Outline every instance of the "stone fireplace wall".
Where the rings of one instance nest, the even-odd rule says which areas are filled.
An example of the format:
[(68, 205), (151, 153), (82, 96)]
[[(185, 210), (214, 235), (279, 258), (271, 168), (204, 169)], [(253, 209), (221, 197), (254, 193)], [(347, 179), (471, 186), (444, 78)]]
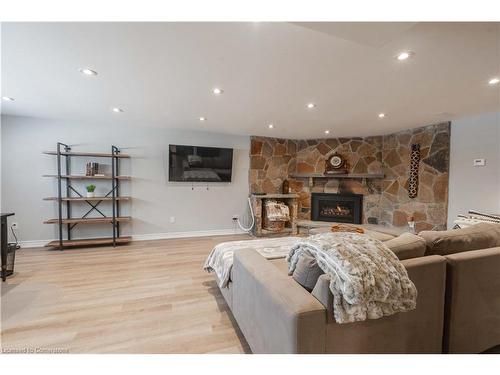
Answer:
[[(414, 216), (417, 231), (434, 229), (439, 230), (446, 229), (448, 201), (449, 164), (450, 144), (450, 123), (443, 123), (400, 132), (384, 136), (383, 147), (383, 162), (385, 178), (383, 182), (383, 188), (379, 206), (381, 223), (396, 226), (405, 226), (408, 216)], [(411, 145), (416, 143), (420, 144), (419, 184), (417, 198), (409, 198), (408, 193), (409, 164)]]
[(296, 171), (296, 167), (297, 147), (298, 141), (282, 139), (262, 137), (251, 137), (249, 178), (250, 192), (276, 193), (281, 192), (281, 186), (284, 180), (289, 178), (289, 174)]
[[(286, 178), (289, 182), (292, 192), (299, 194), (299, 218), (310, 219), (311, 192), (334, 192), (363, 194), (363, 222), (375, 222), (392, 226), (404, 226), (408, 216), (414, 216), (418, 230), (429, 229), (441, 229), (446, 228), (448, 191), (449, 149), (450, 129), (449, 122), (400, 132), (383, 136), (302, 140), (292, 140), (262, 137), (251, 137), (249, 184), (251, 192), (280, 193), (282, 183)], [(311, 187), (307, 178), (291, 178), (290, 173), (323, 173), (326, 159), (335, 152), (343, 155), (347, 161), (350, 173), (384, 173), (385, 179), (316, 179)], [(409, 156), (412, 143), (421, 143), (421, 159), (419, 171), (419, 187), (418, 196), (412, 199), (408, 197)]]
[[(297, 159), (297, 165), (296, 172), (301, 173), (323, 173), (325, 169), (325, 161), (332, 153), (338, 153), (344, 156), (350, 173), (382, 173), (382, 136), (362, 138), (341, 138), (317, 139), (298, 142)], [(368, 180), (369, 186), (365, 185), (361, 179), (314, 179), (310, 188), (308, 179), (300, 178), (291, 180), (292, 190), (300, 195), (299, 218), (310, 219), (310, 210), (311, 192), (331, 192), (363, 194), (363, 222), (367, 222), (369, 217), (379, 218), (380, 213), (377, 207), (381, 190), (381, 180)]]

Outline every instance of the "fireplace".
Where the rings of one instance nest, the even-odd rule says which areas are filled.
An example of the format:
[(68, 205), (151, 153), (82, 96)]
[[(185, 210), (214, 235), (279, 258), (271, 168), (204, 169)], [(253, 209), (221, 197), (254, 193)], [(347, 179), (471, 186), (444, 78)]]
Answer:
[(323, 221), (347, 223), (361, 224), (362, 214), (362, 204), (363, 196), (360, 194), (341, 194), (319, 193), (312, 193), (311, 200), (311, 219), (315, 221)]

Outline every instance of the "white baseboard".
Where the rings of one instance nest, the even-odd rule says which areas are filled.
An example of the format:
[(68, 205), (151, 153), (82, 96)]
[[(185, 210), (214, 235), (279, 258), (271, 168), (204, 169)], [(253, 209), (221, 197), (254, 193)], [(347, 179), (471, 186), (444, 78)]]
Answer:
[(29, 241), (19, 241), (19, 245), (23, 248), (24, 248), (43, 247), (52, 240), (33, 240)]
[(213, 230), (197, 231), (175, 232), (144, 234), (132, 235), (132, 239), (135, 241), (143, 241), (149, 240), (168, 239), (179, 238), (200, 237), (215, 236), (232, 235), (248, 233), (238, 229), (223, 229), (221, 230)]
[[(160, 233), (142, 234), (132, 235), (132, 241), (144, 241), (151, 240), (168, 239), (181, 238), (198, 237), (217, 236), (230, 235), (243, 234), (247, 233), (238, 228), (239, 229), (229, 229), (213, 230), (197, 231), (175, 232)], [(22, 248), (43, 247), (48, 243), (54, 240), (33, 240), (31, 241), (20, 241), (19, 243)]]

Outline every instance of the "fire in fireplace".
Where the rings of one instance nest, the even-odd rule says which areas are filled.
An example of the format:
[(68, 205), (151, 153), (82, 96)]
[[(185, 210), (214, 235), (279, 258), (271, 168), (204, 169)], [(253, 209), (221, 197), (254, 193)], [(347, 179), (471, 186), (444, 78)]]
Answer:
[(363, 196), (359, 194), (340, 194), (318, 193), (312, 193), (311, 200), (311, 220), (359, 224), (361, 223), (362, 215), (362, 202)]

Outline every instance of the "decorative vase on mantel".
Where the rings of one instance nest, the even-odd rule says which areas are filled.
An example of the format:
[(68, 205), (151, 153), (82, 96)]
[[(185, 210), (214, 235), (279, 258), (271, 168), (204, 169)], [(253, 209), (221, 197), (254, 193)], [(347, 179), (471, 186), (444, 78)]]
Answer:
[(288, 194), (290, 193), (290, 189), (288, 180), (286, 179), (285, 179), (282, 184), (282, 194)]

